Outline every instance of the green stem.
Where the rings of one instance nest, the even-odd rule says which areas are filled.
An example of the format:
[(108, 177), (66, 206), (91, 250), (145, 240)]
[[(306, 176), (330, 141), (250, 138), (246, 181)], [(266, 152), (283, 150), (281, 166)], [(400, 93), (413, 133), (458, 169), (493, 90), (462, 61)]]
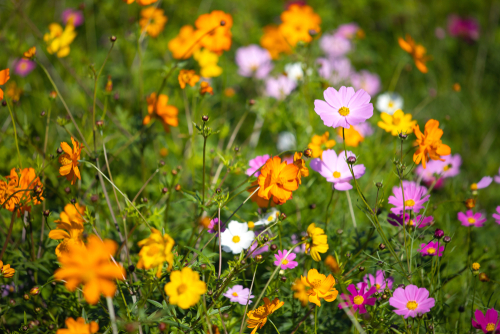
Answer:
[(335, 193), (335, 189), (332, 185), (332, 191), (331, 196), (325, 211), (325, 229), (326, 233), (328, 231), (329, 213), (330, 206), (332, 202), (334, 193)]
[(107, 305), (112, 328), (113, 334), (118, 334), (118, 328), (117, 328), (115, 312), (114, 310), (112, 297), (106, 297)]
[(346, 193), (349, 207), (351, 216), (352, 218), (354, 228), (357, 229), (357, 226), (355, 217), (353, 209), (352, 202), (350, 197), (349, 190), (348, 190), (344, 193)]
[(317, 305), (315, 308), (314, 321), (314, 326), (315, 334), (317, 334), (318, 320), (317, 313), (318, 309)]
[(22, 168), (22, 165), (20, 152), (18, 142), (18, 140), (16, 126), (13, 114), (11, 109), (10, 104), (7, 103), (8, 108), (11, 118), (13, 125), (14, 133), (15, 137), (15, 141), (18, 157), (20, 168)]
[(274, 327), (277, 333), (280, 334), (280, 333), (275, 325), (270, 318), (267, 318), (267, 320), (269, 320)]

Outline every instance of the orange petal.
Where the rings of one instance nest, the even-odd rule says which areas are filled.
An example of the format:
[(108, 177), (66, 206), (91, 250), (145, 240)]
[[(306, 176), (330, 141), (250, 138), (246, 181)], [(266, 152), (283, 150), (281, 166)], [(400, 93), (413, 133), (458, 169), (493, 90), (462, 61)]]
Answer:
[(10, 71), (8, 68), (1, 71), (0, 72), (0, 85), (4, 85), (10, 78)]

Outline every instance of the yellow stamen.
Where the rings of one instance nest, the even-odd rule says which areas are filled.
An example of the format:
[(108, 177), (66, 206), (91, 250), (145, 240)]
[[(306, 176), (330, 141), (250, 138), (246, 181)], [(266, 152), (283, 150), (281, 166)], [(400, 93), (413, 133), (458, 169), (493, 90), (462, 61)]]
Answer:
[(495, 330), (495, 324), (493, 323), (488, 323), (486, 327), (486, 331), (488, 332), (492, 331), (491, 332)]
[(405, 206), (408, 207), (413, 206), (415, 205), (415, 201), (412, 199), (407, 200), (405, 202)]
[(393, 121), (393, 125), (397, 125), (396, 126), (400, 124), (401, 120), (400, 118), (395, 118), (394, 116)]
[(341, 173), (340, 173), (337, 171), (336, 170), (333, 174), (333, 177), (336, 178), (340, 178), (341, 177)]
[(359, 296), (354, 297), (354, 302), (356, 305), (360, 305), (363, 304), (364, 300), (364, 298), (363, 297), (358, 295)]
[(235, 297), (238, 297), (238, 294), (235, 292), (234, 292), (231, 294)]
[(436, 253), (436, 249), (431, 247), (432, 248), (428, 248), (427, 251), (428, 254), (434, 254)]
[(473, 183), (470, 188), (472, 189), (470, 190), (477, 190), (478, 188), (477, 183)]
[(251, 221), (250, 221), (247, 223), (249, 228), (252, 229), (255, 227), (255, 223)]
[(468, 218), (468, 222), (471, 224), (475, 224), (476, 220), (475, 219), (471, 217), (472, 218)]
[(349, 108), (345, 107), (341, 107), (338, 111), (341, 116), (346, 116), (350, 114), (350, 112)]
[(389, 101), (388, 106), (389, 108), (393, 108), (394, 107), (394, 103), (391, 99), (391, 101)]
[(443, 171), (445, 171), (445, 172), (449, 170), (451, 167), (450, 165), (446, 165), (445, 167), (444, 165)]
[(240, 237), (238, 236), (234, 236), (232, 239), (232, 240), (234, 243), (238, 243), (240, 241)]
[(417, 309), (418, 305), (419, 304), (415, 301), (409, 301), (407, 304), (407, 309), (412, 310), (413, 310)]
[(380, 284), (375, 284), (376, 289), (379, 290), (381, 286)]
[(185, 283), (182, 284), (177, 287), (177, 292), (179, 295), (184, 293), (188, 288)]
[(286, 265), (290, 262), (289, 261), (285, 259), (285, 260), (282, 261), (283, 266), (284, 265)]

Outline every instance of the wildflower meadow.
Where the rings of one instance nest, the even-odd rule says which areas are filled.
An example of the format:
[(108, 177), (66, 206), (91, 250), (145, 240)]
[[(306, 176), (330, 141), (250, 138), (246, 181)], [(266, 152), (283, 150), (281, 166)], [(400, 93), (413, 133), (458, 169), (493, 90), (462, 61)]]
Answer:
[(500, 333), (500, 122), (498, 101), (500, 68), (500, 1), (457, 1), (202, 0), (1, 0), (0, 9), (0, 332), (57, 334), (180, 333), (230, 334), (243, 333)]

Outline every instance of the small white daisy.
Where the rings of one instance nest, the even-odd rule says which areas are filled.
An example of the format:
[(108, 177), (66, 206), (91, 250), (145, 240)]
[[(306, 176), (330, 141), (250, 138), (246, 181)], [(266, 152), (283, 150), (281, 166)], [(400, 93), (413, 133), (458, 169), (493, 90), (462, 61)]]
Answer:
[(221, 234), (221, 243), (222, 247), (225, 252), (231, 252), (234, 254), (240, 254), (243, 250), (249, 248), (255, 237), (254, 231), (248, 231), (248, 225), (245, 223), (240, 223), (236, 221), (232, 221), (228, 224), (228, 228)]
[(403, 104), (404, 100), (403, 99), (399, 94), (386, 92), (378, 96), (376, 104), (376, 107), (380, 112), (384, 112), (390, 115), (393, 115), (395, 111), (403, 108)]

